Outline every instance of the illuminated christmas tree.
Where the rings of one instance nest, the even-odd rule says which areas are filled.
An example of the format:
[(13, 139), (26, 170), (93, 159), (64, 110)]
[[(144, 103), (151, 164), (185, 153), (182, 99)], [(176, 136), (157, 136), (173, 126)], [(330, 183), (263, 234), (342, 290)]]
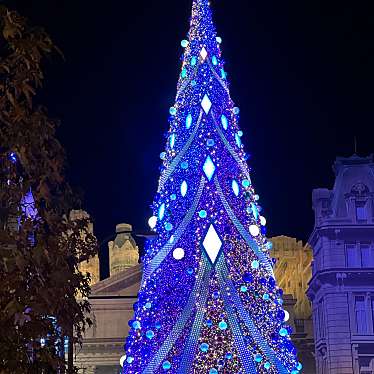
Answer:
[(220, 48), (221, 38), (217, 37), (208, 0), (193, 0), (192, 17), (188, 40), (183, 40), (181, 44), (185, 50), (175, 103), (170, 109), (170, 127), (165, 151), (160, 154), (163, 163), (158, 190), (152, 207), (153, 215), (148, 222), (158, 238), (149, 242), (143, 259), (144, 271), (138, 302), (134, 305), (135, 315), (129, 322), (130, 332), (125, 344), (126, 354), (123, 373), (254, 373), (299, 373), (302, 365), (297, 362), (295, 349), (290, 339), (291, 330), (285, 323), (288, 314), (282, 308), (282, 292), (276, 285), (273, 273), (273, 262), (268, 254), (272, 244), (265, 237), (266, 220), (261, 214), (261, 208), (252, 184), (241, 139), (242, 133), (239, 128), (239, 110), (231, 100)]

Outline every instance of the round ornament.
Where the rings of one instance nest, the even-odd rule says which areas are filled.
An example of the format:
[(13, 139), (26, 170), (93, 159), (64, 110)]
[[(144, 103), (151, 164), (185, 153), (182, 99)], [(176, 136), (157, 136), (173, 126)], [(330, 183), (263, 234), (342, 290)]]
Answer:
[(171, 367), (171, 363), (168, 361), (164, 361), (162, 365), (162, 368), (165, 370), (169, 370)]
[(157, 217), (155, 216), (153, 216), (149, 218), (148, 223), (148, 224), (151, 229), (154, 229), (156, 227), (157, 221)]
[(260, 234), (260, 230), (258, 226), (256, 225), (250, 225), (249, 227), (249, 231), (252, 236), (256, 237)]
[(179, 260), (183, 259), (185, 255), (185, 253), (184, 249), (180, 248), (176, 248), (175, 250), (174, 248), (173, 255), (174, 259)]
[(209, 347), (210, 346), (206, 343), (202, 343), (200, 346), (200, 350), (205, 353), (206, 352), (208, 351)]
[(122, 368), (126, 359), (126, 355), (122, 355), (124, 356), (121, 356), (120, 361), (120, 365)]

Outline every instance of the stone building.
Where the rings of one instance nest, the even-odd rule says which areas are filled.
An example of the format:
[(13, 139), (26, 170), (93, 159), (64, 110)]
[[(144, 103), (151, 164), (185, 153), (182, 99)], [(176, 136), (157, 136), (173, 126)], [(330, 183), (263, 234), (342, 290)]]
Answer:
[(315, 214), (315, 226), (309, 240), (313, 250), (312, 278), (309, 285), (308, 294), (312, 302), (312, 311), (314, 322), (315, 350), (318, 374), (374, 374), (374, 208), (374, 169), (373, 156), (363, 157), (354, 156), (347, 158), (338, 158), (334, 164), (335, 182), (333, 189), (317, 189), (313, 191), (313, 207)]
[(282, 288), (287, 299), (291, 296), (294, 303), (291, 308), (290, 302), (288, 309), (292, 311), (292, 315), (290, 318), (293, 331), (292, 339), (298, 350), (299, 359), (303, 365), (303, 374), (315, 374), (315, 369), (313, 323), (312, 319), (310, 302), (306, 294), (307, 287), (312, 275), (311, 265), (312, 259), (312, 248), (307, 244), (305, 245), (296, 239), (285, 236), (279, 236), (270, 239), (274, 245), (270, 255), (277, 260), (275, 268), (275, 275), (279, 287)]
[[(110, 277), (93, 285), (91, 298), (93, 327), (87, 331), (82, 348), (78, 348), (76, 352), (76, 363), (82, 374), (118, 374), (120, 370), (119, 360), (123, 354), (123, 345), (128, 332), (128, 320), (132, 319), (133, 311), (132, 305), (136, 302), (142, 274), (142, 267), (138, 262), (138, 250), (131, 234), (131, 226), (122, 224), (116, 227), (117, 236), (114, 242), (109, 242), (110, 266)], [(294, 329), (293, 338), (300, 354), (300, 358), (303, 363), (305, 374), (314, 374), (313, 339), (313, 332), (309, 302), (305, 296), (306, 286), (310, 278), (311, 249), (295, 239), (283, 236), (270, 239), (274, 244), (272, 255), (278, 259), (278, 265), (275, 270), (277, 278), (281, 280), (285, 292), (284, 299), (284, 305), (290, 316), (289, 323)]]
[(123, 353), (124, 340), (128, 330), (128, 321), (131, 317), (133, 310), (133, 305), (136, 301), (142, 274), (142, 269), (139, 263), (139, 251), (131, 234), (132, 230), (131, 224), (118, 224), (116, 228), (116, 235), (115, 240), (108, 243), (110, 260), (110, 277), (99, 282), (99, 271), (98, 260), (94, 259), (81, 265), (81, 270), (90, 272), (92, 280), (97, 280), (92, 286), (92, 292), (89, 299), (92, 309), (91, 319), (94, 325), (86, 332), (83, 347), (76, 347), (75, 358), (75, 364), (82, 374), (118, 374), (120, 369), (119, 360)]

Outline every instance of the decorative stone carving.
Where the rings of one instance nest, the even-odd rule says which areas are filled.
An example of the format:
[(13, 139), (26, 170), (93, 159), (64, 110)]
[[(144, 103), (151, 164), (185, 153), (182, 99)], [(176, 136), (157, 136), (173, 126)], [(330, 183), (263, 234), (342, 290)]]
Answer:
[(116, 231), (117, 235), (114, 241), (108, 242), (109, 252), (110, 272), (110, 276), (132, 267), (138, 264), (139, 260), (139, 251), (137, 246), (131, 234), (132, 230), (132, 226), (128, 224), (120, 224), (116, 226)]
[(275, 268), (275, 274), (278, 284), (283, 290), (285, 294), (290, 294), (297, 300), (294, 308), (295, 312), (295, 318), (300, 319), (306, 319), (311, 317), (311, 310), (310, 303), (305, 293), (312, 275), (311, 267), (312, 257), (312, 249), (308, 244), (304, 245), (301, 241), (297, 241), (297, 239), (284, 236), (280, 236), (269, 239), (273, 242), (273, 249), (270, 255), (277, 260)]

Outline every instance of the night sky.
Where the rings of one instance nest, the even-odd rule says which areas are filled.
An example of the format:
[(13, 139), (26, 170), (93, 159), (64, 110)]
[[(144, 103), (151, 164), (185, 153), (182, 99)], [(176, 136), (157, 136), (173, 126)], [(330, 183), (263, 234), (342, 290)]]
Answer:
[[(253, 169), (252, 178), (268, 220), (268, 236), (284, 234), (306, 241), (313, 227), (312, 188), (332, 187), (334, 176), (331, 168), (336, 156), (351, 156), (354, 152), (354, 139), (356, 135), (359, 155), (367, 155), (374, 152), (372, 132), (374, 112), (374, 27), (369, 1), (346, 1), (212, 0), (218, 33), (223, 39), (222, 47), (231, 86), (231, 97), (241, 109), (241, 121), (246, 149), (252, 156), (249, 162)], [(46, 64), (46, 82), (38, 100), (47, 105), (51, 115), (62, 120), (57, 136), (66, 148), (69, 162), (69, 179), (73, 186), (84, 190), (84, 208), (93, 216), (96, 233), (100, 240), (113, 233), (117, 223), (128, 222), (137, 230), (144, 230), (150, 213), (149, 206), (156, 190), (161, 162), (158, 156), (164, 148), (169, 106), (173, 106), (182, 50), (180, 42), (188, 32), (191, 0), (134, 1), (22, 0), (16, 1), (3, 1), (29, 18), (32, 24), (44, 27), (65, 55), (65, 62), (57, 57)]]

